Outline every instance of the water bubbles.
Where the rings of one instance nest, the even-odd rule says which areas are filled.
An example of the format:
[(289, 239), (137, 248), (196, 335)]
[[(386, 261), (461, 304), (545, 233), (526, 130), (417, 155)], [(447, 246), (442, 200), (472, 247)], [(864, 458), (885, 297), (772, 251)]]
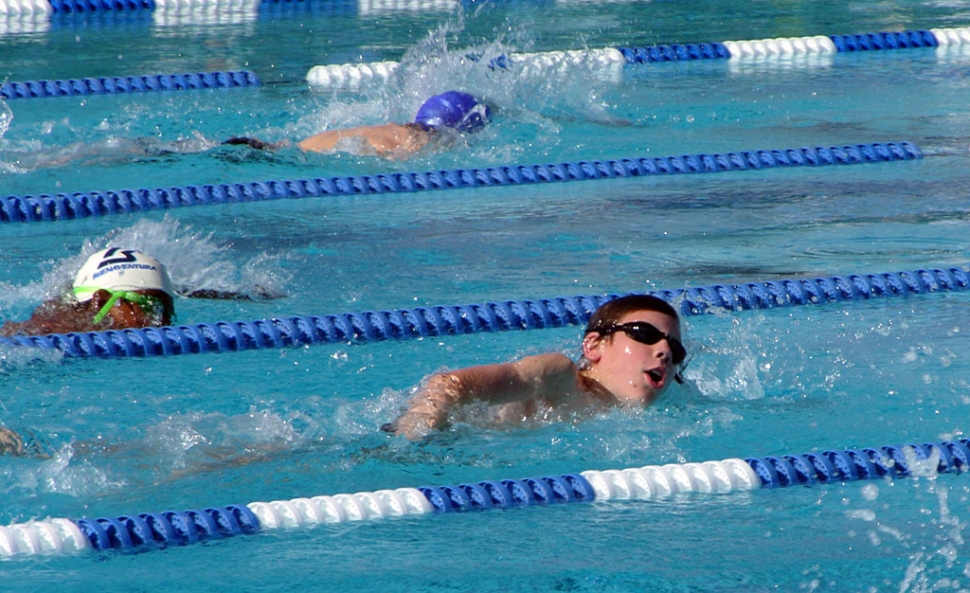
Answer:
[[(145, 438), (127, 443), (120, 449), (126, 455), (134, 454), (139, 457), (153, 459), (152, 470), (162, 474), (152, 479), (164, 478), (171, 472), (208, 470), (245, 464), (303, 444), (305, 440), (288, 419), (270, 410), (251, 407), (247, 413), (231, 415), (220, 413), (198, 413), (174, 414), (145, 429)], [(125, 459), (118, 459), (114, 463), (120, 467), (125, 467)]]
[(6, 102), (0, 100), (0, 141), (8, 129), (13, 118), (13, 114)]
[(55, 364), (61, 362), (64, 358), (63, 352), (55, 349), (46, 349), (0, 346), (0, 376), (6, 375), (21, 371), (38, 362), (45, 364)]
[(857, 510), (851, 510), (846, 512), (846, 516), (851, 519), (856, 519), (868, 522), (874, 521), (876, 518), (875, 512), (870, 509), (859, 509)]
[(922, 477), (932, 481), (937, 479), (939, 475), (938, 471), (940, 460), (940, 450), (936, 447), (932, 448), (929, 456), (925, 459), (918, 459), (913, 447), (903, 447), (902, 452), (913, 476), (916, 477)]

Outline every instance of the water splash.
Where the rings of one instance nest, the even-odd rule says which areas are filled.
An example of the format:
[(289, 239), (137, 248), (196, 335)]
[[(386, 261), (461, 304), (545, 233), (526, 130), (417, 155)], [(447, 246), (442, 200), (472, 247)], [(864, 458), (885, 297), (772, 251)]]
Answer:
[(575, 58), (550, 64), (537, 64), (525, 53), (533, 49), (532, 33), (513, 24), (494, 38), (456, 48), (454, 41), (465, 29), (463, 18), (440, 25), (404, 54), (397, 75), (397, 83), (404, 95), (418, 103), (428, 96), (453, 88), (467, 91), (482, 97), (518, 121), (544, 121), (557, 130), (559, 125), (549, 119), (570, 120), (613, 121), (603, 95), (611, 76), (604, 80), (604, 67), (591, 61)]
[[(111, 166), (142, 162), (155, 162), (160, 158), (173, 155), (184, 155), (207, 151), (219, 145), (218, 141), (206, 138), (198, 132), (193, 132), (190, 136), (171, 141), (166, 141), (150, 137), (130, 138), (112, 135), (104, 138), (71, 142), (61, 145), (47, 145), (35, 139), (23, 140), (7, 147), (0, 155), (0, 173), (23, 174), (39, 170), (63, 167)], [(90, 132), (77, 131), (76, 134), (85, 134)]]
[(938, 517), (930, 523), (934, 534), (931, 541), (919, 544), (919, 549), (910, 554), (905, 573), (898, 590), (901, 593), (911, 592), (922, 593), (949, 589), (963, 591), (968, 589), (960, 587), (959, 577), (970, 575), (970, 563), (966, 562), (958, 566), (959, 554), (964, 544), (963, 531), (967, 525), (949, 509), (949, 488), (941, 485), (934, 480), (927, 480), (929, 492), (935, 495), (938, 505)]
[(305, 444), (306, 440), (289, 420), (272, 411), (251, 407), (247, 413), (235, 415), (196, 412), (172, 415), (147, 428), (142, 439), (124, 444), (123, 456), (151, 468), (155, 474), (155, 479), (166, 479), (173, 475), (180, 476), (245, 464), (297, 448)]
[(32, 348), (0, 346), (0, 377), (15, 375), (36, 364), (46, 365), (59, 363), (65, 357), (62, 351), (54, 349)]
[(684, 373), (685, 378), (705, 396), (720, 399), (733, 399), (756, 400), (765, 398), (765, 389), (762, 378), (766, 372), (770, 372), (772, 368), (772, 360), (766, 360), (768, 353), (765, 343), (773, 340), (763, 328), (759, 331), (754, 330), (756, 323), (739, 319), (731, 319), (729, 331), (716, 336), (716, 340), (706, 340), (710, 343), (696, 345), (704, 354), (697, 359), (693, 360), (690, 366)]
[[(469, 92), (489, 104), (493, 114), (493, 124), (473, 136), (459, 135), (447, 139), (434, 151), (425, 151), (417, 156), (427, 156), (432, 152), (441, 160), (460, 152), (464, 163), (470, 156), (486, 162), (506, 162), (514, 160), (528, 149), (550, 151), (558, 145), (563, 121), (629, 125), (613, 115), (614, 108), (607, 96), (614, 84), (602, 65), (575, 57), (552, 66), (534, 63), (521, 52), (533, 47), (532, 33), (520, 24), (511, 23), (491, 39), (466, 42), (465, 13), (461, 12), (456, 18), (439, 24), (405, 53), (387, 84), (377, 88), (362, 88), (352, 95), (338, 89), (319, 98), (327, 100), (312, 113), (305, 115), (283, 132), (286, 137), (300, 137), (326, 130), (391, 122), (401, 123), (411, 121), (419, 107), (428, 97), (449, 90)], [(520, 141), (499, 143), (497, 129), (503, 129), (502, 136), (515, 135)]]
[(12, 122), (13, 117), (13, 113), (5, 101), (0, 100), (0, 140), (1, 142)]
[(951, 510), (950, 498), (951, 492), (966, 492), (966, 487), (952, 486), (937, 473), (939, 458), (938, 451), (931, 459), (917, 460), (913, 449), (903, 449), (914, 476), (903, 484), (885, 483), (889, 489), (905, 485), (910, 495), (922, 498), (923, 493), (929, 494), (936, 504), (936, 512), (927, 508), (920, 508), (916, 517), (900, 516), (906, 522), (904, 526), (893, 525), (893, 519), (880, 516), (900, 509), (878, 500), (881, 494), (879, 485), (872, 483), (865, 484), (860, 491), (865, 502), (863, 506), (846, 511), (845, 516), (849, 519), (862, 522), (866, 525), (864, 535), (873, 547), (899, 546), (907, 561), (896, 589), (900, 593), (925, 593), (943, 590), (968, 591), (961, 584), (961, 577), (970, 576), (970, 562), (959, 560), (965, 541), (963, 533), (968, 524)]
[(111, 478), (107, 471), (97, 467), (87, 459), (78, 459), (73, 443), (69, 443), (62, 446), (51, 455), (39, 461), (35, 458), (13, 459), (0, 466), (0, 492), (12, 497), (17, 495), (36, 496), (40, 494), (61, 494), (80, 498), (101, 495), (109, 491), (125, 488), (125, 482)]
[(284, 256), (262, 253), (250, 260), (237, 264), (238, 257), (228, 242), (216, 238), (213, 233), (197, 232), (191, 227), (167, 216), (160, 221), (142, 220), (129, 227), (115, 229), (96, 239), (85, 240), (79, 253), (54, 263), (41, 280), (23, 285), (0, 283), (0, 306), (20, 305), (58, 298), (68, 292), (77, 271), (92, 253), (111, 246), (139, 249), (164, 263), (178, 292), (186, 294), (196, 291), (212, 290), (255, 299), (285, 297), (285, 287), (292, 275), (280, 264)]

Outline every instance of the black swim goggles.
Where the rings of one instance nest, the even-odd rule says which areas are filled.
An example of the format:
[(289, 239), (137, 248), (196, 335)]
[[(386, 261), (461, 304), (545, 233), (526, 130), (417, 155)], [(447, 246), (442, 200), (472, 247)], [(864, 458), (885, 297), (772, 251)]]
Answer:
[(680, 365), (685, 359), (687, 355), (686, 349), (680, 340), (663, 332), (652, 324), (640, 320), (622, 324), (616, 324), (588, 329), (587, 333), (597, 332), (602, 336), (606, 336), (617, 331), (621, 331), (635, 341), (648, 345), (653, 345), (663, 340), (667, 341), (671, 351), (671, 358), (674, 365)]

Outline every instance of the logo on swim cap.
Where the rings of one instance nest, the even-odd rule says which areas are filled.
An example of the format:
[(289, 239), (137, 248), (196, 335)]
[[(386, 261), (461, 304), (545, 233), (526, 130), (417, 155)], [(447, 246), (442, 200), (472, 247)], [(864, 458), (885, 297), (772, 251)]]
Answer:
[(464, 132), (476, 132), (490, 120), (490, 110), (488, 106), (480, 102), (470, 94), (456, 91), (449, 91), (430, 98), (420, 107), (414, 119), (415, 123), (431, 127), (445, 126)]
[(77, 300), (83, 302), (90, 300), (97, 289), (120, 290), (159, 290), (174, 298), (174, 288), (164, 265), (157, 260), (137, 250), (130, 250), (113, 247), (93, 254), (80, 269), (76, 276), (73, 286)]

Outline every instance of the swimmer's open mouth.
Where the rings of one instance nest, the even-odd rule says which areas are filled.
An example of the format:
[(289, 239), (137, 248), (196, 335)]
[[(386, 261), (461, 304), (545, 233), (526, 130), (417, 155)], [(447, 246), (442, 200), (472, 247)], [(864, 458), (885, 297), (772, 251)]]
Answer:
[(646, 372), (653, 381), (657, 383), (661, 383), (665, 377), (665, 373), (660, 369), (654, 369), (646, 371)]

